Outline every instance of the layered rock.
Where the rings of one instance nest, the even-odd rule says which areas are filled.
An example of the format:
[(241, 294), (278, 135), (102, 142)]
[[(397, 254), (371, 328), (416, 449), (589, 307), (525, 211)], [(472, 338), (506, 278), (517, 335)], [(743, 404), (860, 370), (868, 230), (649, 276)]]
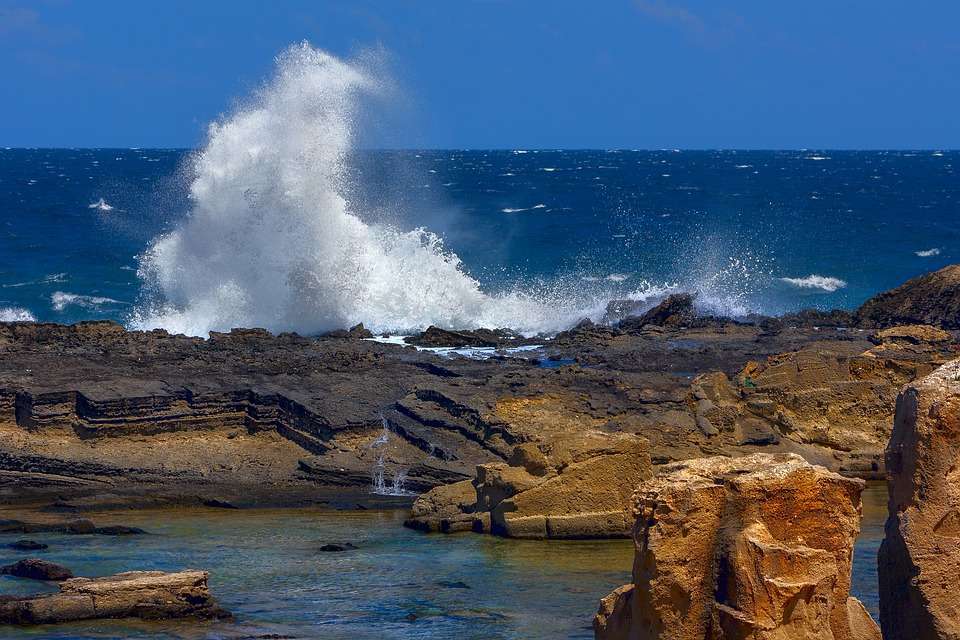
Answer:
[(951, 265), (937, 271), (912, 279), (900, 286), (877, 295), (864, 303), (855, 314), (861, 324), (884, 327), (907, 324), (926, 324), (939, 326), (948, 329), (960, 329), (960, 265)]
[(221, 618), (230, 616), (216, 604), (207, 587), (208, 573), (200, 571), (187, 571), (172, 573), (153, 571), (135, 571), (99, 578), (72, 578), (59, 583), (59, 592), (23, 598), (13, 597), (0, 597), (0, 624), (50, 624), (93, 619), (120, 618), (163, 619), (188, 617), (203, 618)]
[(880, 639), (879, 630), (860, 603), (849, 595), (853, 545), (859, 530), (862, 481), (849, 479), (806, 463), (800, 456), (756, 454), (736, 459), (718, 457), (693, 460), (664, 467), (656, 478), (639, 488), (636, 495), (634, 537), (636, 549), (632, 583), (618, 589), (602, 600), (594, 624), (598, 640), (655, 639), (671, 640), (736, 639)]
[(719, 372), (700, 375), (693, 381), (688, 401), (699, 428), (705, 435), (726, 437), (741, 445), (768, 445), (780, 443), (782, 437), (799, 446), (795, 450), (816, 462), (827, 465), (849, 475), (872, 479), (883, 478), (883, 452), (889, 439), (896, 396), (902, 385), (928, 374), (953, 356), (953, 336), (947, 332), (927, 325), (911, 325), (878, 331), (869, 337), (874, 346), (862, 351), (851, 349), (856, 343), (808, 346), (800, 350), (772, 356), (761, 362), (750, 362), (732, 379)]
[(586, 432), (575, 438), (561, 438), (538, 443), (528, 442), (515, 448), (509, 462), (478, 465), (475, 480), (436, 488), (420, 497), (413, 506), (407, 525), (422, 530), (448, 532), (471, 530), (510, 537), (541, 539), (619, 537), (627, 535), (632, 525), (630, 514), (631, 495), (635, 486), (650, 477), (651, 467), (647, 444), (642, 438), (621, 434), (613, 435), (600, 432)]
[(953, 361), (930, 375), (907, 386), (898, 397), (893, 432), (887, 452), (889, 515), (879, 556), (880, 614), (885, 640), (960, 639), (960, 588), (957, 581), (960, 574), (960, 361)]

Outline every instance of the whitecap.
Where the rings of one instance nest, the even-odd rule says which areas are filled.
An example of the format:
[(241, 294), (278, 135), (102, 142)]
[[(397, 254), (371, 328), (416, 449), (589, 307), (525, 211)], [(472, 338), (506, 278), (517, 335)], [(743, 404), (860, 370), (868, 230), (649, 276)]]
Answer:
[(914, 252), (919, 257), (932, 257), (940, 255), (941, 251), (939, 248), (933, 248), (926, 250), (921, 250)]
[(60, 312), (64, 311), (69, 306), (76, 306), (87, 309), (97, 309), (103, 305), (114, 304), (128, 304), (121, 301), (106, 297), (87, 295), (68, 293), (69, 292), (56, 291), (50, 297), (52, 307), (55, 311)]
[(113, 210), (115, 208), (109, 204), (101, 197), (97, 202), (89, 204), (88, 207), (90, 209), (94, 209), (105, 212)]
[(515, 213), (534, 210), (541, 209), (546, 209), (546, 205), (541, 203), (531, 207), (523, 208), (505, 208), (501, 209), (501, 213)]
[(794, 278), (786, 277), (780, 278), (781, 281), (802, 289), (816, 289), (831, 293), (847, 286), (846, 282), (838, 278), (823, 276), (814, 274), (801, 278)]
[(557, 168), (551, 167), (544, 167), (540, 169), (545, 172), (553, 172), (557, 171)]
[(831, 157), (816, 155), (812, 155), (814, 156), (807, 156), (806, 159), (816, 161), (820, 161), (829, 160), (830, 158)]
[(622, 282), (630, 278), (629, 274), (616, 273), (612, 273), (607, 275), (605, 279), (611, 282), (615, 282), (617, 283)]
[(0, 308), (0, 322), (35, 322), (36, 318), (29, 310), (18, 307), (6, 307), (4, 308)]

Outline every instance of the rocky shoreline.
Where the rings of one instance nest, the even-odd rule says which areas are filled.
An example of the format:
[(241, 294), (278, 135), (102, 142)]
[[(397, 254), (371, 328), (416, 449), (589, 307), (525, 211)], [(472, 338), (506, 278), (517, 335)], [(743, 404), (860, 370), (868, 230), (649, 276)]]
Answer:
[[(208, 340), (171, 335), (164, 331), (136, 332), (106, 321), (69, 325), (0, 322), (0, 499), (8, 505), (30, 505), (51, 511), (76, 512), (108, 506), (203, 504), (227, 508), (321, 504), (351, 508), (416, 500), (407, 525), (425, 531), (474, 531), (512, 537), (556, 538), (637, 537), (635, 490), (657, 485), (696, 460), (773, 460), (770, 464), (809, 467), (838, 487), (855, 487), (857, 479), (882, 479), (899, 460), (888, 452), (898, 394), (904, 385), (916, 384), (958, 356), (960, 315), (960, 265), (909, 282), (871, 300), (856, 312), (810, 312), (744, 321), (698, 316), (691, 296), (675, 295), (638, 317), (623, 305), (611, 304), (609, 325), (585, 322), (552, 338), (526, 339), (505, 331), (453, 332), (432, 328), (399, 344), (374, 340), (362, 327), (314, 338), (247, 328), (212, 334)], [(482, 358), (444, 356), (436, 349), (486, 348)], [(713, 474), (770, 473), (759, 463), (747, 471), (718, 471)], [(837, 611), (847, 608), (838, 590), (831, 597)], [(839, 560), (834, 573), (839, 581), (850, 568)], [(850, 488), (851, 510), (860, 504)]]

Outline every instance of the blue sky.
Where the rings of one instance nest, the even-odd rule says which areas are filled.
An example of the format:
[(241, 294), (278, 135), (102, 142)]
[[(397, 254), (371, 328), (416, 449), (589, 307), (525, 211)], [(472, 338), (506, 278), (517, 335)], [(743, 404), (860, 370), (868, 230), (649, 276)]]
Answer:
[(465, 148), (960, 148), (960, 1), (938, 0), (916, 2), (815, 0), (801, 2), (692, 0), (331, 2), (321, 1), (0, 0), (0, 146), (194, 146), (201, 142), (206, 125), (268, 76), (274, 56), (289, 44), (305, 39), (335, 54), (348, 57), (371, 47), (384, 51), (400, 91), (369, 146)]

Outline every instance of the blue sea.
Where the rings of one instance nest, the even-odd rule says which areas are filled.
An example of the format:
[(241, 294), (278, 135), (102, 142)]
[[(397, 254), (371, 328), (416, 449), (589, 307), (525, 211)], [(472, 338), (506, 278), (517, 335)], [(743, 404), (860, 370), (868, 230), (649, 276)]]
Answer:
[[(0, 318), (66, 322), (105, 317), (137, 326), (161, 326), (186, 308), (194, 314), (186, 322), (169, 321), (171, 329), (195, 333), (239, 322), (310, 331), (356, 320), (382, 330), (411, 330), (431, 323), (453, 325), (515, 324), (527, 330), (556, 330), (582, 316), (602, 317), (604, 303), (613, 298), (653, 299), (673, 289), (693, 290), (705, 308), (734, 315), (753, 312), (776, 314), (801, 308), (854, 308), (870, 296), (917, 275), (957, 261), (960, 250), (960, 151), (573, 151), (551, 150), (457, 151), (352, 151), (337, 156), (334, 170), (321, 162), (300, 163), (292, 172), (274, 158), (234, 170), (215, 156), (215, 140), (202, 154), (170, 149), (0, 149)], [(245, 306), (228, 316), (203, 316), (204, 304), (226, 306), (210, 291), (227, 279)], [(342, 207), (367, 235), (341, 232), (342, 219), (326, 218), (329, 207)], [(374, 263), (327, 261), (327, 254), (372, 251), (378, 252)], [(395, 247), (412, 233), (440, 262)], [(452, 280), (445, 268), (465, 274), (467, 284), (446, 292), (436, 284)], [(397, 310), (429, 297), (434, 290), (438, 298), (409, 316)], [(177, 250), (157, 255), (158, 239), (177, 235)], [(290, 307), (275, 317), (252, 311), (266, 305)], [(288, 300), (312, 295), (325, 301), (306, 306)], [(556, 309), (552, 325), (529, 317)], [(296, 280), (279, 304), (271, 295)], [(409, 285), (415, 302), (396, 295)], [(434, 271), (437, 279), (420, 282), (421, 274)], [(260, 277), (277, 270), (274, 281)]]

